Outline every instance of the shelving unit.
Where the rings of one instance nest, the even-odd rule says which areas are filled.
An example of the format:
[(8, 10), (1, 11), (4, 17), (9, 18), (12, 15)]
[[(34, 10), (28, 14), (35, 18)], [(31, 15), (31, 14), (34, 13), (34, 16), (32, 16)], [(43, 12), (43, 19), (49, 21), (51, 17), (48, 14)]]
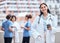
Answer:
[[(15, 15), (19, 13), (21, 13), (28, 12), (28, 13), (32, 12), (33, 14), (37, 12), (39, 12), (39, 6), (41, 2), (45, 2), (48, 6), (51, 12), (51, 13), (55, 15), (55, 14), (58, 15), (58, 24), (60, 27), (60, 0), (1, 0), (0, 3), (0, 21), (3, 21), (4, 20), (7, 13), (9, 14), (10, 13), (11, 14), (13, 14), (14, 12)], [(2, 15), (3, 15), (3, 16), (2, 17)], [(8, 12), (9, 12), (9, 13), (8, 13)]]

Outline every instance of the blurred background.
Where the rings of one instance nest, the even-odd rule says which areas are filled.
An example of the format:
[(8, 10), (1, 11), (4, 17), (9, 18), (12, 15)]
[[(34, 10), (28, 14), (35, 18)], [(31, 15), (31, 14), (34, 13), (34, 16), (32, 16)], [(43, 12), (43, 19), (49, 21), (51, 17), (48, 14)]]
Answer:
[(6, 15), (8, 14), (12, 14), (19, 15), (21, 13), (27, 12), (28, 13), (32, 13), (33, 15), (37, 12), (39, 12), (39, 7), (40, 3), (44, 2), (47, 3), (48, 6), (52, 14), (57, 15), (58, 15), (58, 26), (60, 26), (60, 0), (0, 0), (0, 23), (4, 20)]
[(23, 13), (26, 12), (30, 13), (30, 12), (34, 14), (34, 13), (39, 12), (39, 7), (40, 3), (44, 2), (47, 3), (48, 6), (52, 14), (54, 14), (58, 15), (58, 27), (60, 24), (60, 0), (0, 0), (0, 22), (4, 20), (4, 18), (6, 15), (7, 14), (12, 14), (19, 15), (19, 13)]
[[(1, 25), (3, 20), (5, 20), (5, 16), (9, 14), (16, 15), (18, 17), (18, 21), (20, 21), (25, 13), (32, 13), (30, 14), (35, 15), (36, 13), (39, 14), (39, 7), (40, 3), (45, 2), (48, 6), (50, 10), (53, 15), (57, 15), (58, 17), (58, 29), (56, 30), (60, 31), (60, 0), (0, 0), (0, 27)], [(0, 34), (0, 36), (1, 36), (1, 35)]]

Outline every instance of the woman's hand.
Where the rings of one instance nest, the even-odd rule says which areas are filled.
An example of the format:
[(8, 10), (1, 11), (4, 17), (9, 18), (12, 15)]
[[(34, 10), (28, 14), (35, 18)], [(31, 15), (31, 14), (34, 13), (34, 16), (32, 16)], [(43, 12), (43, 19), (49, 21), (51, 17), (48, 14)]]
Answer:
[(52, 30), (52, 28), (50, 24), (48, 24), (47, 27), (48, 30)]
[(24, 26), (22, 25), (19, 27), (24, 28)]
[(11, 28), (16, 28), (16, 26), (11, 26)]
[(38, 38), (41, 38), (41, 35), (38, 35)]
[(37, 36), (41, 38), (41, 35), (39, 35)]
[(38, 35), (38, 39), (41, 39), (41, 35)]

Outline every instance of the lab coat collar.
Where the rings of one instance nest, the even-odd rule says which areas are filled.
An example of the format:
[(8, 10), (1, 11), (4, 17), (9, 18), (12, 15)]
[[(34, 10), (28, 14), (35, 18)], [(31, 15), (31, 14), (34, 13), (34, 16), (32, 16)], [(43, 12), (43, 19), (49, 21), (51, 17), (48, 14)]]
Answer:
[(50, 17), (51, 14), (48, 13), (46, 18), (45, 20), (43, 15), (42, 13), (42, 17), (45, 21), (46, 20)]

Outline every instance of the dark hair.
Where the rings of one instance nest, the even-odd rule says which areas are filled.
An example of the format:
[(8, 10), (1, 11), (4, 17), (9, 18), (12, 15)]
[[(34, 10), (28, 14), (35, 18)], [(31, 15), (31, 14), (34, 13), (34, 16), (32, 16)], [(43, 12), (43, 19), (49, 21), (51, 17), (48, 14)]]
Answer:
[(28, 15), (28, 18), (32, 18), (32, 15)]
[[(42, 3), (42, 5), (41, 3), (39, 8), (41, 8), (41, 4), (42, 6), (43, 4), (48, 7), (46, 3)], [(40, 17), (43, 13), (40, 9), (40, 15), (39, 15)], [(46, 12), (51, 13), (49, 9), (46, 10), (48, 11)]]
[(11, 17), (10, 13), (9, 15), (5, 16), (7, 17), (5, 18), (9, 20)]
[(11, 22), (14, 16), (15, 18), (15, 22), (16, 20), (16, 16), (14, 15), (12, 15), (11, 20)]
[[(40, 18), (43, 13), (40, 9), (39, 21), (38, 19), (38, 25), (40, 22), (39, 23), (40, 19)], [(42, 5), (41, 3), (39, 8), (41, 8), (41, 4), (42, 6), (43, 4), (48, 7), (46, 3), (42, 3)], [(46, 10), (48, 11), (46, 12), (51, 13), (49, 9)]]
[(25, 17), (29, 18), (28, 19), (32, 18), (32, 15), (26, 15)]
[(28, 18), (28, 15), (24, 16)]

